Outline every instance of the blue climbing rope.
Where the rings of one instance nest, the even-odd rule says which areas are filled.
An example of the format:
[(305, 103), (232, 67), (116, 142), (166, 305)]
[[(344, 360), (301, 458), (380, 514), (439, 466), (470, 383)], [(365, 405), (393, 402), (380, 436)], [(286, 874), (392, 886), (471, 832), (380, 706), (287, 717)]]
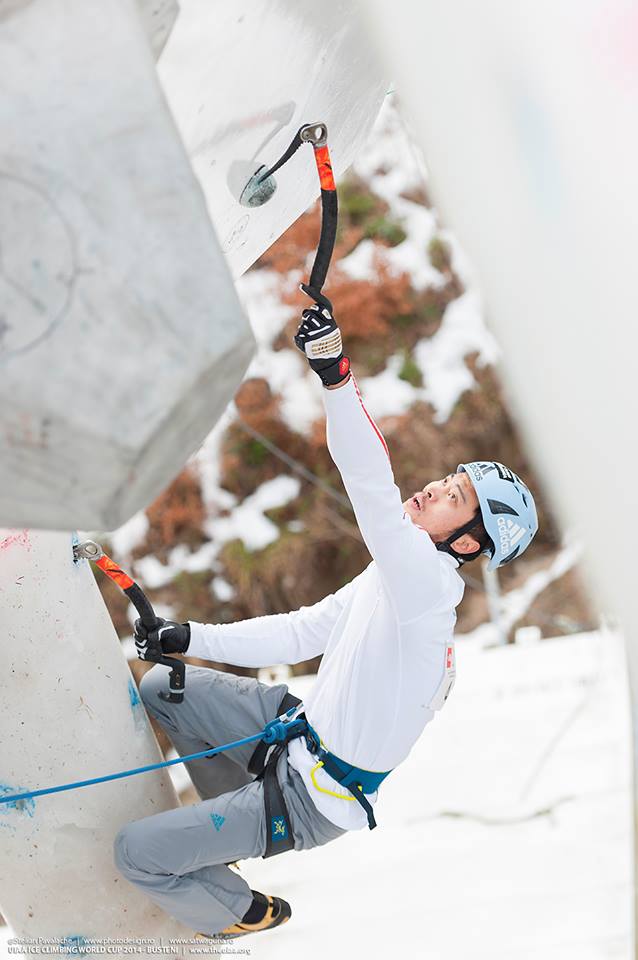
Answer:
[(124, 778), (214, 755), (225, 751), (261, 740), (270, 744), (286, 739), (291, 729), (302, 726), (303, 721), (285, 721), (278, 718), (266, 724), (262, 732), (208, 750), (166, 761), (95, 778), (70, 783), (57, 786), (0, 797), (0, 804), (14, 803), (36, 797), (70, 790), (100, 783)]

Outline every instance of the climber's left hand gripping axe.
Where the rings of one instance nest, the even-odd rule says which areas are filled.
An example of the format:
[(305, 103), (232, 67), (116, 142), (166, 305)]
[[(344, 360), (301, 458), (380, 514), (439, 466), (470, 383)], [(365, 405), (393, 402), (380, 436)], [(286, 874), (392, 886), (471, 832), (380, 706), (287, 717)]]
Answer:
[[(104, 553), (100, 545), (90, 540), (73, 545), (74, 560), (86, 559), (92, 561), (124, 592), (135, 607), (145, 628), (150, 631), (155, 629), (159, 622), (150, 602), (138, 584)], [(149, 649), (144, 659), (171, 667), (169, 678), (169, 692), (160, 691), (158, 695), (163, 700), (179, 703), (183, 701), (185, 682), (185, 663), (164, 655), (159, 644), (156, 649)]]

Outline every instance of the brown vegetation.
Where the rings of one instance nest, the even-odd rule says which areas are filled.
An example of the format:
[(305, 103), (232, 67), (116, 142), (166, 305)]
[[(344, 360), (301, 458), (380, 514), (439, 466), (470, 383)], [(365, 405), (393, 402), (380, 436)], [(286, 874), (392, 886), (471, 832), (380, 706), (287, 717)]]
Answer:
[[(220, 555), (224, 575), (237, 593), (231, 601), (220, 602), (211, 590), (212, 572), (180, 574), (170, 585), (152, 594), (152, 598), (172, 606), (178, 619), (224, 622), (294, 609), (317, 601), (357, 575), (370, 560), (350, 511), (308, 480), (303, 480), (300, 495), (293, 503), (268, 515), (282, 530), (278, 540), (261, 551), (249, 552), (240, 540), (227, 544)], [(437, 332), (447, 305), (462, 293), (462, 286), (453, 269), (448, 245), (436, 236), (424, 253), (444, 278), (439, 286), (418, 293), (412, 288), (408, 274), (393, 274), (384, 260), (383, 247), (401, 241), (401, 225), (393, 221), (386, 205), (354, 177), (340, 187), (341, 219), (335, 262), (326, 292), (333, 301), (347, 348), (359, 375), (372, 375), (382, 370), (389, 356), (402, 351), (405, 361), (401, 376), (418, 386), (420, 373), (411, 356), (416, 342)], [(488, 458), (504, 461), (527, 481), (536, 494), (541, 527), (536, 541), (522, 560), (502, 570), (501, 581), (504, 591), (518, 587), (531, 572), (550, 562), (558, 546), (558, 533), (539, 482), (526, 457), (517, 431), (504, 403), (496, 371), (471, 357), (466, 360), (479, 387), (462, 395), (445, 425), (438, 425), (428, 404), (417, 404), (404, 416), (386, 418), (379, 423), (388, 441), (397, 484), (408, 493), (420, 488), (429, 480), (452, 472), (461, 461)], [(252, 378), (244, 382), (235, 397), (240, 419), (227, 430), (221, 448), (221, 484), (242, 501), (265, 481), (292, 470), (273, 453), (266, 441), (276, 445), (337, 491), (343, 492), (340, 477), (326, 449), (324, 420), (317, 421), (306, 436), (299, 435), (282, 421), (279, 398), (264, 379)], [(197, 474), (185, 469), (148, 510), (150, 531), (137, 556), (152, 552), (163, 560), (177, 542), (195, 548), (204, 542), (204, 508)], [(572, 572), (544, 592), (521, 623), (540, 622), (546, 636), (560, 632), (560, 623), (591, 627), (596, 621), (577, 574)], [(319, 208), (316, 204), (263, 255), (256, 268), (267, 266), (282, 274), (307, 266), (319, 236)], [(372, 237), (379, 248), (373, 280), (354, 280), (338, 269), (338, 261), (366, 237)], [(483, 592), (468, 587), (459, 615), (459, 631), (469, 631), (488, 616)], [(100, 583), (119, 631), (129, 632), (125, 599), (107, 582)], [(274, 346), (279, 349), (290, 348), (297, 321), (291, 321)], [(285, 296), (300, 309), (307, 305), (307, 298), (294, 290)], [(481, 571), (476, 563), (463, 570), (470, 580), (481, 581)], [(317, 668), (315, 661), (295, 667), (294, 673)], [(408, 199), (428, 204), (425, 193)], [(292, 520), (303, 525), (301, 530), (288, 528)]]
[(154, 502), (147, 508), (146, 512), (149, 522), (149, 529), (143, 544), (134, 551), (135, 557), (153, 554), (165, 562), (169, 551), (179, 543), (195, 548), (205, 542), (206, 538), (202, 530), (205, 513), (199, 481), (192, 468), (186, 467)]

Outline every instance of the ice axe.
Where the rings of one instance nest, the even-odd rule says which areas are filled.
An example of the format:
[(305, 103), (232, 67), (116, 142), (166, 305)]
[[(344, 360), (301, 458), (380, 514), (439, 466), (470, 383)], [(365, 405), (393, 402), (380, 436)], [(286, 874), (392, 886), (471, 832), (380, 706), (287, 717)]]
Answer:
[[(150, 602), (139, 585), (110, 558), (104, 552), (100, 545), (93, 541), (87, 540), (73, 546), (74, 560), (86, 559), (93, 562), (125, 593), (136, 609), (145, 628), (150, 631), (157, 628), (159, 621)], [(147, 651), (145, 659), (154, 663), (159, 663), (170, 667), (168, 692), (160, 691), (158, 696), (165, 701), (180, 703), (183, 701), (185, 684), (185, 664), (171, 657), (165, 656), (158, 642)]]
[(300, 284), (301, 289), (317, 303), (332, 312), (332, 305), (321, 291), (325, 282), (336, 239), (338, 212), (337, 193), (328, 146), (328, 132), (326, 123), (318, 122), (303, 125), (298, 131), (287, 149), (277, 162), (267, 169), (263, 165), (257, 169), (245, 186), (239, 198), (241, 204), (248, 207), (260, 207), (272, 197), (276, 189), (274, 173), (282, 167), (304, 143), (312, 144), (321, 190), (322, 216), (320, 239), (308, 284)]

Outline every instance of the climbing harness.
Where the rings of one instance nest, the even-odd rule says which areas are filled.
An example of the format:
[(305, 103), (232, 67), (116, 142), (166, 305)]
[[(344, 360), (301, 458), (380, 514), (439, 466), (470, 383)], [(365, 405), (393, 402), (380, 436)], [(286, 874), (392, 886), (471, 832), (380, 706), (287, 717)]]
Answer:
[(276, 188), (274, 175), (296, 152), (305, 143), (312, 143), (321, 189), (322, 217), (320, 239), (308, 284), (300, 284), (301, 289), (321, 307), (326, 307), (332, 314), (332, 303), (320, 292), (325, 282), (335, 244), (338, 215), (338, 204), (336, 188), (327, 140), (328, 134), (326, 123), (303, 124), (282, 156), (269, 168), (264, 170), (264, 164), (253, 174), (240, 195), (240, 204), (251, 207), (261, 206), (271, 198)]
[[(248, 770), (264, 781), (264, 799), (266, 815), (267, 839), (265, 858), (292, 848), (294, 844), (286, 806), (276, 773), (277, 762), (287, 743), (296, 738), (304, 737), (309, 751), (318, 758), (312, 773), (313, 785), (319, 790), (346, 800), (356, 800), (366, 812), (369, 829), (374, 829), (376, 825), (372, 806), (365, 795), (375, 792), (391, 771), (376, 772), (357, 767), (341, 759), (327, 749), (307, 720), (305, 713), (296, 713), (303, 702), (288, 692), (279, 705), (279, 717), (269, 725), (277, 730), (276, 745), (267, 760), (268, 743), (260, 743), (255, 750), (248, 765)], [(314, 774), (321, 767), (334, 780), (351, 793), (352, 797), (345, 797), (317, 785)]]
[[(133, 604), (138, 612), (143, 625), (147, 630), (152, 631), (158, 626), (158, 619), (150, 602), (139, 585), (110, 558), (106, 555), (100, 545), (90, 540), (73, 545), (74, 560), (86, 559), (94, 562), (126, 595)], [(159, 692), (160, 698), (172, 702), (182, 702), (184, 697), (185, 675), (185, 664), (173, 658), (165, 656), (158, 641), (154, 648), (151, 644), (144, 658), (150, 662), (162, 664), (171, 668), (169, 676), (169, 693)]]
[[(270, 745), (264, 740), (258, 743), (247, 765), (248, 772), (256, 776), (256, 780), (263, 780), (264, 788), (264, 800), (266, 831), (266, 849), (263, 859), (294, 848), (294, 840), (287, 808), (276, 772), (279, 758), (285, 748), (285, 744), (293, 735), (292, 729), (285, 724), (276, 728), (282, 737), (282, 741), (278, 741), (267, 760)], [(293, 713), (302, 701), (287, 691), (278, 707), (276, 723), (282, 722), (282, 717)], [(298, 723), (294, 730), (302, 734), (302, 723)]]

